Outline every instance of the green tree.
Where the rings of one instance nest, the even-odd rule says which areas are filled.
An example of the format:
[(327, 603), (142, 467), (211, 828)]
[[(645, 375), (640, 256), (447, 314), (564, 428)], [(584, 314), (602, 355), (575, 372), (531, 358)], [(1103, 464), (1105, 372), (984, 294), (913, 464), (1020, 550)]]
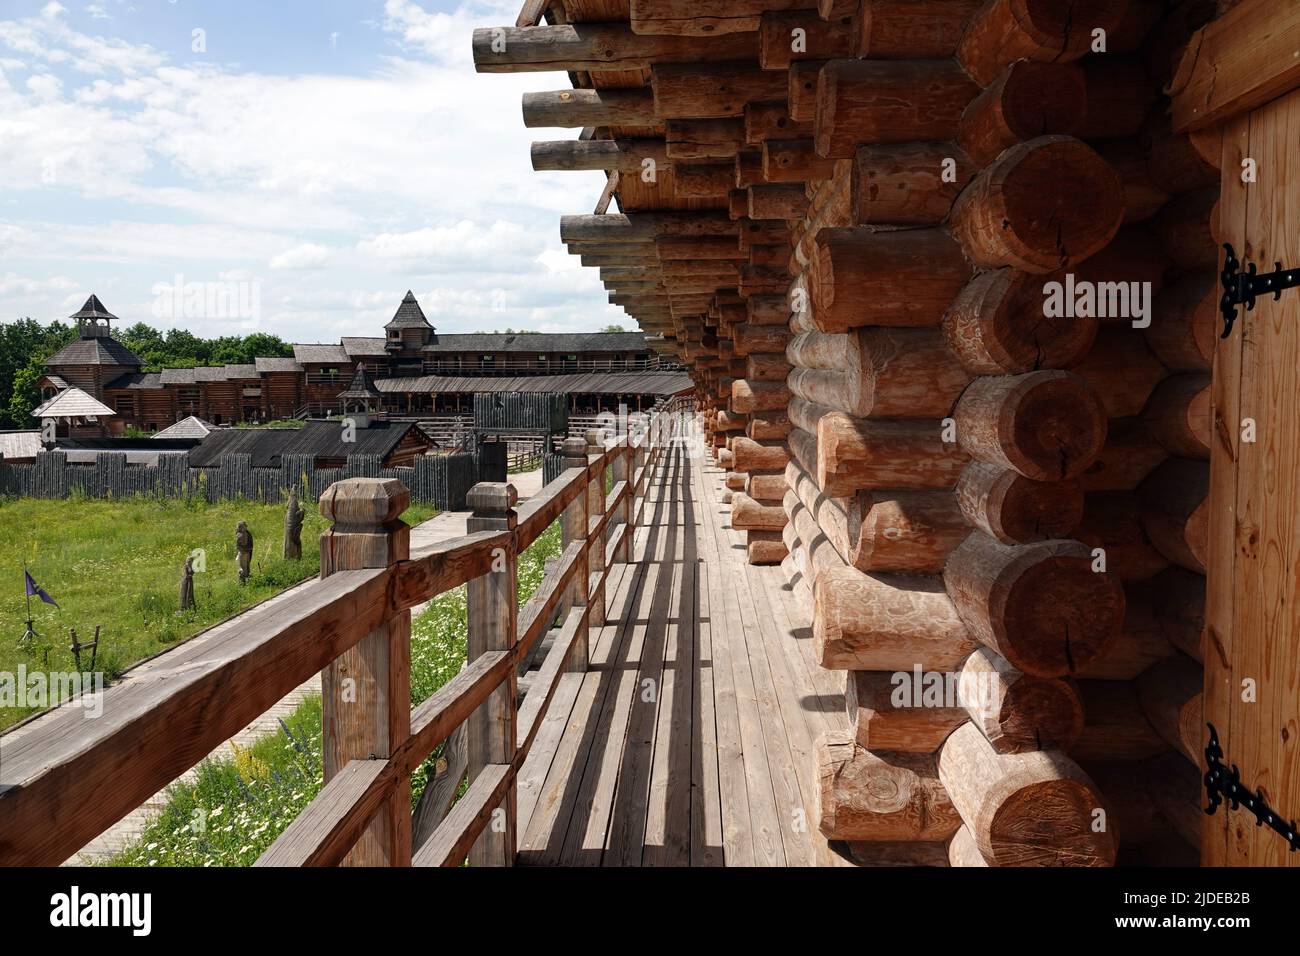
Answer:
[(604, 327), (601, 331), (605, 333), (623, 333), (627, 331), (624, 327), (618, 324), (611, 324)]

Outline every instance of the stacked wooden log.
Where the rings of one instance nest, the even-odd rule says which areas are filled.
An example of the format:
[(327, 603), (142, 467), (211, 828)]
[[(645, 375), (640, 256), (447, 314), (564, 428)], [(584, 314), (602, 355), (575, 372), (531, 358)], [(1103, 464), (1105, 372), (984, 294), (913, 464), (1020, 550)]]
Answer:
[[(681, 0), (633, 0), (628, 24), (582, 24), (531, 38), (507, 60), (575, 71), (580, 89), (525, 99), (528, 124), (586, 127), (584, 140), (535, 147), (538, 168), (606, 169), (624, 214), (565, 217), (561, 235), (643, 328), (671, 343), (697, 383), (705, 433), (753, 563), (780, 562), (795, 591), (807, 600), (821, 666), (843, 671), (849, 731), (821, 742), (819, 827), (858, 859), (961, 865), (1109, 865), (1127, 847), (1186, 832), (1195, 789), (1169, 762), (1195, 756), (1203, 556), (1208, 360), (1212, 343), (1216, 144), (1170, 134), (1160, 90), (1205, 4), (1148, 0), (825, 0), (814, 10), (768, 0), (701, 6)], [(1138, 779), (1162, 814), (1141, 816), (1115, 780)]]

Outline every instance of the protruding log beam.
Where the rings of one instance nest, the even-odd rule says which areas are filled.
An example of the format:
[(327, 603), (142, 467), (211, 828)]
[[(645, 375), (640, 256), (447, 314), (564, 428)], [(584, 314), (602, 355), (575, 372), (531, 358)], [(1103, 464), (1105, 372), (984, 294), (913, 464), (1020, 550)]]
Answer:
[(809, 202), (801, 185), (794, 184), (772, 185), (757, 184), (749, 186), (747, 210), (750, 219), (765, 220), (791, 221), (802, 219), (807, 213)]
[(1138, 57), (1129, 55), (1108, 55), (1085, 59), (1082, 64), (1087, 88), (1087, 113), (1078, 135), (1089, 140), (1135, 137), (1141, 130), (1151, 108), (1159, 97), (1159, 85), (1151, 80)]
[(753, 413), (745, 429), (746, 436), (757, 441), (779, 441), (787, 437), (792, 427), (790, 420), (784, 411), (773, 410)]
[(752, 530), (746, 533), (746, 544), (747, 562), (752, 565), (771, 565), (778, 564), (788, 555), (788, 549), (784, 543), (780, 532)]
[(1102, 680), (1132, 680), (1152, 665), (1173, 655), (1176, 651), (1166, 637), (1155, 612), (1153, 596), (1155, 587), (1151, 582), (1125, 582), (1125, 614), (1121, 634), (1104, 654), (1096, 658), (1078, 672), (1078, 677)]
[(1124, 191), (1118, 175), (1084, 142), (1067, 136), (1045, 136), (1009, 147), (960, 194), (950, 219), (950, 227), (973, 263), (986, 269), (1009, 265), (1033, 273), (1049, 273), (1084, 261), (1104, 247), (1114, 237), (1124, 219)]
[(949, 675), (934, 672), (924, 673), (918, 668), (910, 672), (846, 671), (845, 700), (848, 719), (857, 745), (875, 752), (935, 753), (949, 733), (970, 718), (965, 709), (948, 701), (950, 688), (943, 679)]
[(820, 72), (828, 61), (820, 59), (792, 63), (788, 71), (788, 79), (786, 87), (786, 100), (790, 117), (800, 123), (814, 123), (818, 105), (818, 86)]
[(1204, 683), (1204, 672), (1200, 665), (1181, 655), (1174, 655), (1152, 666), (1139, 677), (1136, 683), (1139, 702), (1150, 724), (1166, 743), (1196, 764), (1200, 758), (1202, 731), (1202, 695)]
[(755, 500), (742, 492), (735, 492), (732, 499), (731, 526), (735, 530), (750, 531), (780, 531), (787, 522), (787, 516), (782, 506), (778, 504), (765, 504)]
[(732, 332), (736, 355), (741, 356), (750, 356), (756, 353), (784, 353), (791, 336), (788, 330), (779, 326), (765, 326), (742, 323), (733, 327)]
[(1143, 419), (1159, 442), (1170, 454), (1186, 458), (1209, 460), (1211, 439), (1210, 378), (1209, 373), (1196, 372), (1168, 377), (1151, 395), (1143, 415)]
[(687, 161), (732, 159), (743, 145), (744, 129), (743, 121), (736, 119), (715, 119), (711, 120), (670, 120), (666, 126), (666, 151), (669, 159)]
[(858, 746), (849, 732), (834, 732), (825, 734), (817, 746), (820, 787), (819, 828), (823, 835), (832, 840), (931, 842), (947, 840), (962, 823), (939, 780), (935, 758), (932, 754), (873, 752)]
[(813, 140), (809, 137), (800, 139), (768, 139), (762, 145), (764, 178), (770, 183), (796, 183), (801, 184), (830, 178), (834, 173), (835, 161), (821, 158), (816, 153)]
[(1025, 675), (990, 648), (979, 648), (964, 662), (957, 682), (959, 703), (998, 753), (1016, 753), (1044, 750), (1069, 751), (1077, 740), (1084, 724), (1083, 702), (1072, 682), (1055, 678), (1041, 678)]
[[(543, 25), (519, 28), (511, 27), (478, 28), (473, 31), (472, 47), (476, 72), (484, 73), (510, 73), (544, 71), (625, 71), (646, 69), (657, 63), (673, 63), (692, 59), (700, 54), (699, 41), (681, 36), (648, 36), (633, 31), (627, 24), (587, 23), (583, 24)], [(757, 56), (757, 32), (750, 32), (712, 38), (708, 42), (709, 55), (721, 59), (745, 59)]]
[(811, 10), (797, 10), (786, 12), (768, 12), (763, 15), (759, 31), (759, 63), (764, 70), (787, 70), (793, 62), (812, 59), (827, 59), (853, 56), (854, 38), (849, 28), (852, 20), (852, 16), (842, 16), (828, 22)]
[(981, 375), (996, 375), (1029, 371), (1040, 368), (1068, 368), (1083, 358), (1091, 349), (1099, 324), (1094, 317), (1044, 317), (1044, 284), (1048, 278), (1012, 269), (999, 269), (979, 274), (963, 287), (944, 317), (943, 328), (948, 345), (969, 372)]
[(861, 146), (852, 160), (850, 183), (850, 215), (856, 224), (938, 225), (946, 219), (957, 196), (975, 174), (977, 168), (964, 151), (951, 142), (917, 142)]
[(755, 62), (711, 60), (707, 62), (687, 62), (665, 63), (651, 68), (651, 81), (656, 115), (664, 119), (697, 119), (743, 117), (745, 107), (748, 102), (779, 99), (786, 93), (787, 79), (784, 73), (760, 70)]
[(981, 645), (967, 629), (938, 577), (894, 575), (868, 575), (851, 567), (822, 572), (814, 589), (813, 643), (819, 663), (827, 669), (910, 671), (919, 663), (927, 671), (952, 671), (958, 668), (968, 655)]
[(760, 146), (768, 139), (787, 139), (811, 137), (813, 130), (812, 122), (799, 123), (790, 117), (787, 105), (783, 99), (775, 102), (751, 103), (746, 105), (744, 118), (745, 142), (752, 146)]
[(948, 556), (967, 536), (969, 529), (953, 494), (947, 490), (937, 491), (884, 491), (872, 494), (869, 502), (859, 506), (856, 501), (848, 513), (848, 531), (852, 549), (851, 562), (862, 571), (936, 574), (942, 571)]
[(937, 758), (940, 779), (985, 859), (995, 866), (1109, 866), (1114, 864), (1118, 843), (1114, 827), (1097, 832), (1095, 811), (1106, 806), (1094, 783), (1072, 760), (1055, 750), (1016, 754), (998, 754), (976, 726), (967, 723), (951, 733)]
[(1155, 221), (1155, 227), (1172, 262), (1184, 270), (1214, 271), (1217, 267), (1220, 248), (1217, 237), (1219, 220), (1218, 205), (1219, 187), (1213, 186), (1181, 195), (1167, 204)]
[(782, 4), (755, 0), (733, 0), (725, 4), (700, 5), (696, 0), (631, 0), (629, 17), (633, 27), (639, 34), (713, 38), (742, 32), (757, 31), (763, 14)]
[(858, 4), (853, 23), (854, 49), (847, 54), (862, 59), (946, 59), (953, 55), (967, 22), (981, 4), (983, 0), (872, 0)]
[(808, 271), (810, 303), (816, 327), (824, 332), (841, 332), (859, 326), (930, 326), (939, 324), (949, 303), (970, 277), (970, 269), (959, 246), (943, 229), (928, 229), (876, 232), (868, 228), (823, 228), (816, 235)]
[(841, 160), (852, 157), (860, 145), (949, 139), (968, 105), (980, 91), (953, 61), (947, 60), (832, 60), (818, 73), (814, 138), (819, 156)]
[(1152, 544), (1143, 528), (1141, 503), (1134, 492), (1116, 492), (1094, 492), (1086, 494), (1084, 516), (1075, 536), (1090, 547), (1102, 549), (1108, 570), (1124, 580), (1144, 580), (1166, 569), (1170, 562)]
[(967, 108), (962, 117), (957, 140), (976, 167), (988, 165), (1003, 151), (1014, 144), (1048, 134), (1074, 134), (1081, 125), (1089, 107), (1083, 72), (1075, 64), (1018, 60), (1010, 65)]
[(969, 457), (957, 444), (944, 441), (942, 424), (938, 421), (918, 420), (881, 421), (856, 419), (831, 409), (811, 407), (805, 400), (795, 398), (790, 403), (790, 417), (797, 427), (811, 426), (816, 437), (817, 457), (814, 478), (825, 493), (833, 497), (844, 497), (856, 494), (858, 490), (952, 488)]
[(561, 241), (566, 243), (651, 242), (661, 237), (737, 237), (738, 225), (723, 213), (707, 211), (690, 212), (644, 212), (625, 214), (579, 215), (561, 216)]
[(1077, 476), (1093, 462), (1105, 443), (1106, 421), (1100, 402), (1082, 379), (1062, 370), (1046, 370), (1017, 376), (977, 377), (963, 394), (954, 412), (958, 440), (963, 450), (975, 459), (1015, 470), (1026, 477), (1041, 481), (1057, 481)]
[(1093, 31), (1100, 28), (1108, 34), (1120, 25), (1128, 8), (1128, 0), (1096, 0), (1082, 5), (1070, 0), (989, 0), (970, 21), (957, 48), (957, 61), (980, 86), (991, 85), (1007, 65), (1021, 59), (1043, 62), (1068, 62), (1076, 60), (1088, 53), (1094, 40)]
[(783, 471), (768, 473), (751, 473), (746, 476), (746, 483), (743, 490), (751, 497), (762, 502), (782, 502), (788, 489)]
[(746, 413), (781, 410), (785, 408), (790, 398), (790, 391), (783, 382), (754, 382), (744, 379), (737, 379), (732, 383), (731, 398), (731, 406), (734, 411)]
[(1156, 297), (1150, 326), (1144, 330), (1147, 343), (1163, 365), (1173, 371), (1207, 371), (1211, 368), (1219, 320), (1218, 304), (1222, 289), (1216, 275), (1207, 270), (1187, 275), (1171, 285)]
[(690, 237), (666, 236), (654, 240), (654, 248), (660, 260), (666, 261), (715, 260), (732, 260), (743, 261), (745, 257), (739, 248), (738, 240), (734, 237)]
[(737, 437), (731, 445), (735, 456), (735, 470), (743, 472), (783, 470), (788, 462), (789, 455), (781, 444), (776, 442), (764, 443), (748, 437)]
[(1059, 540), (1007, 546), (977, 531), (951, 554), (943, 578), (961, 618), (979, 640), (1002, 655), (1017, 668), (1035, 676), (1054, 677), (1069, 675), (1103, 652), (1118, 635), (1123, 620), (1124, 596), (1119, 581), (1111, 575), (1094, 571), (1091, 551), (1080, 542)]
[(1080, 680), (1078, 684), (1083, 698), (1086, 719), (1084, 729), (1071, 753), (1075, 759), (1086, 762), (1111, 760), (1134, 761), (1145, 760), (1166, 752), (1169, 747), (1151, 725), (1141, 709), (1134, 682), (1119, 681)]
[(1207, 463), (1175, 458), (1168, 461), (1150, 475), (1141, 487), (1142, 526), (1151, 542), (1161, 554), (1175, 564), (1192, 571), (1204, 574), (1208, 542), (1209, 502), (1209, 468)]
[(975, 460), (963, 469), (956, 488), (956, 502), (966, 522), (1004, 544), (1028, 543), (1033, 541), (1064, 538), (1074, 533), (1082, 518), (1085, 499), (1078, 481), (1038, 481), (1027, 478), (1011, 469)]
[(648, 89), (570, 89), (555, 91), (524, 93), (522, 107), (525, 127), (595, 128), (606, 126), (637, 127), (654, 127), (660, 121), (654, 116), (653, 97)]
[(1141, 414), (1155, 388), (1168, 375), (1167, 371), (1146, 346), (1144, 341), (1133, 329), (1122, 327), (1101, 328), (1090, 353), (1071, 370), (1088, 383), (1111, 418), (1122, 418)]

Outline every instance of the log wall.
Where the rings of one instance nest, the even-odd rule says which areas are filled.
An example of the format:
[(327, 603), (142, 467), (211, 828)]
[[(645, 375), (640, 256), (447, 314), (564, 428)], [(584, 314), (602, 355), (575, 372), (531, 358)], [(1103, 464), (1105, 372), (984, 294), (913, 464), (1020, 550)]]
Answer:
[[(666, 139), (630, 148), (670, 162), (676, 185), (611, 179), (625, 215), (566, 216), (561, 235), (574, 251), (623, 268), (603, 275), (612, 295), (646, 330), (671, 339), (696, 380), (706, 444), (720, 469), (733, 527), (747, 532), (751, 563), (780, 562), (793, 589), (808, 605), (821, 666), (843, 672), (850, 733), (819, 745), (819, 827), (860, 861), (880, 856), (862, 847), (916, 845), (908, 859), (957, 865), (1113, 865), (1117, 860), (1187, 862), (1192, 853), (1202, 628), (1209, 363), (1213, 340), (1217, 144), (1170, 133), (1162, 90), (1192, 31), (1214, 12), (1203, 4), (1154, 0), (853, 0), (802, 11), (748, 6), (735, 18), (703, 17), (665, 0), (632, 5), (630, 29), (642, 41), (652, 34), (674, 62), (649, 64), (652, 99), (620, 134)], [(640, 79), (596, 70), (583, 76), (594, 85), (639, 86)], [(1133, 788), (1142, 787), (1156, 813), (1133, 810)], [(912, 795), (902, 806), (876, 799), (883, 792)], [(754, 30), (755, 62), (738, 54)]]

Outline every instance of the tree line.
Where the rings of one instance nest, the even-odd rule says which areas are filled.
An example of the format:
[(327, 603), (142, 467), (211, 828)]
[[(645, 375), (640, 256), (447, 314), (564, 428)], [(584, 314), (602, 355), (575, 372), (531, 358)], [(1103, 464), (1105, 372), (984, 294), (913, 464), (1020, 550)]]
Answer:
[[(76, 325), (58, 320), (44, 324), (29, 318), (23, 318), (11, 323), (0, 324), (0, 428), (27, 429), (35, 426), (30, 412), (41, 402), (39, 381), (46, 373), (45, 360), (78, 337)], [(177, 328), (161, 331), (140, 321), (115, 334), (117, 340), (141, 359), (143, 371), (211, 365), (252, 364), (255, 357), (290, 357), (293, 348), (277, 336), (260, 332), (242, 336), (225, 336), (207, 339)]]

